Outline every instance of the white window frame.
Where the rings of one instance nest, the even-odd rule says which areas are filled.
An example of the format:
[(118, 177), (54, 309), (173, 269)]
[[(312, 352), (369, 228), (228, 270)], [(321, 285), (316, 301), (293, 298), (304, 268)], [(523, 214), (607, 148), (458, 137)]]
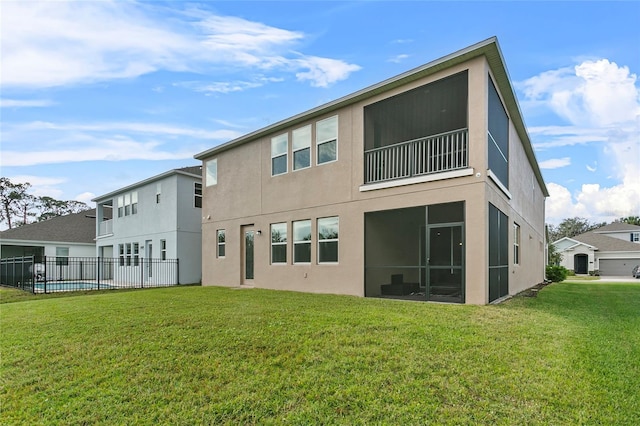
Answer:
[(137, 214), (138, 199), (138, 195), (137, 191), (135, 191), (131, 193), (131, 214), (133, 215)]
[(139, 266), (139, 243), (135, 242), (134, 244), (133, 242), (133, 266)]
[(217, 185), (217, 169), (218, 167), (217, 162), (217, 158), (215, 158), (210, 160), (205, 163), (205, 182), (207, 187)]
[(520, 225), (514, 222), (513, 227), (514, 232), (513, 243), (514, 249), (513, 254), (514, 258), (513, 259), (514, 265), (520, 265), (521, 254), (520, 250), (521, 244), (521, 229)]
[(118, 247), (119, 262), (119, 266), (124, 266), (125, 262), (124, 249), (124, 244), (119, 244)]
[[(316, 165), (320, 165), (327, 164), (334, 162), (338, 160), (338, 136), (339, 130), (338, 114), (319, 121), (316, 124)], [(320, 162), (320, 158), (319, 151), (323, 145), (334, 142), (335, 142), (335, 158), (328, 161)], [(335, 121), (335, 134), (328, 137), (321, 138), (320, 134), (323, 126), (324, 125), (331, 121)]]
[[(285, 174), (288, 172), (288, 150), (289, 140), (288, 133), (284, 133), (271, 138), (271, 176), (277, 176)], [(274, 173), (273, 166), (275, 158), (285, 157), (285, 171), (278, 173)], [(284, 142), (284, 151), (278, 150), (278, 149)]]
[(631, 239), (632, 242), (640, 242), (640, 232), (632, 232)]
[(161, 260), (167, 260), (167, 248), (166, 239), (161, 239), (160, 242)]
[[(333, 216), (331, 217), (317, 218), (317, 228), (316, 232), (317, 238), (317, 260), (318, 264), (335, 264), (339, 263), (339, 216)], [(321, 252), (320, 247), (321, 243), (333, 243), (334, 241), (337, 245), (337, 252), (338, 258), (334, 261), (321, 261), (320, 258)], [(329, 220), (333, 221), (334, 219), (337, 223), (338, 231), (338, 238), (327, 238), (321, 239), (321, 233), (322, 227), (321, 222), (324, 221), (329, 221)]]
[(124, 196), (119, 196), (117, 200), (118, 204), (118, 217), (123, 217), (124, 215)]
[(125, 260), (126, 258), (126, 266), (131, 266), (132, 250), (132, 244), (130, 243), (126, 243), (125, 245), (126, 251), (125, 256), (126, 254)]
[[(287, 222), (281, 222), (279, 223), (274, 223), (270, 225), (271, 256), (271, 264), (280, 265), (287, 264)], [(285, 252), (285, 257), (284, 261), (274, 261), (273, 257), (273, 250), (275, 246), (285, 246), (284, 254)], [(276, 227), (284, 228), (284, 241), (274, 242), (273, 236), (274, 228)]]
[(159, 204), (161, 199), (162, 186), (161, 183), (157, 183), (156, 188), (156, 204)]
[[(312, 161), (312, 152), (311, 148), (312, 136), (312, 127), (310, 123), (309, 125), (296, 129), (292, 131), (292, 170), (294, 171), (303, 170), (311, 167)], [(295, 159), (297, 153), (304, 150), (308, 150), (309, 154), (309, 162), (307, 166), (303, 167), (296, 168), (296, 164)]]
[[(292, 258), (293, 264), (311, 264), (311, 249), (312, 239), (313, 233), (311, 228), (312, 222), (309, 218), (304, 220), (294, 221), (292, 225), (293, 241), (293, 249)], [(298, 261), (295, 256), (296, 252), (295, 247), (301, 244), (309, 244), (309, 249), (310, 255), (308, 261)], [(309, 234), (310, 240), (296, 240), (296, 224), (303, 224), (308, 222), (309, 230)]]
[[(203, 198), (203, 190), (202, 183), (198, 182), (194, 182), (194, 208), (202, 208)], [(200, 204), (198, 207), (198, 198), (200, 200)]]
[(59, 266), (68, 266), (69, 264), (69, 254), (70, 248), (68, 247), (56, 247), (56, 265)]

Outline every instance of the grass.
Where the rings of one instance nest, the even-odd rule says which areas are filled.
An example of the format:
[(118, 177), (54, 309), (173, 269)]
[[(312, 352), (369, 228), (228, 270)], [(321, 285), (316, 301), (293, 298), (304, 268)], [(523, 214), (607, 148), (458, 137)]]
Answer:
[(599, 424), (640, 425), (640, 286), (635, 284), (600, 283), (563, 283), (546, 286), (536, 298), (517, 298), (498, 306), (461, 306), (271, 291), (196, 287), (181, 287), (19, 301), (0, 305), (1, 349), (0, 424), (428, 424)]

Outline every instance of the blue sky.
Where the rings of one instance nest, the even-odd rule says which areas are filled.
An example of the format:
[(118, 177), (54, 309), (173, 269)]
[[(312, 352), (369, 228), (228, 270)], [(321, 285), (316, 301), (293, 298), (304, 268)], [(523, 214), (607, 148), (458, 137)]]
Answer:
[(640, 2), (271, 2), (49, 1), (2, 1), (1, 12), (0, 138), (2, 175), (16, 182), (31, 182), (34, 194), (87, 202), (98, 196), (174, 168), (198, 164), (193, 155), (226, 141), (353, 92), (493, 36), (497, 36), (551, 196), (547, 201), (547, 222), (556, 224), (566, 217), (578, 216), (599, 222), (640, 213), (640, 17)]

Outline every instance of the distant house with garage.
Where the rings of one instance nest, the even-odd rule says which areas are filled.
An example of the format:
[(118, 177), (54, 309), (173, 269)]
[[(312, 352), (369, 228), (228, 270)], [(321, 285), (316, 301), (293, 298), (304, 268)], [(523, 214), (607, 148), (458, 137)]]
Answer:
[(573, 271), (577, 274), (585, 274), (598, 272), (601, 276), (631, 276), (632, 270), (636, 265), (640, 265), (640, 226), (628, 224), (623, 222), (616, 222), (600, 228), (572, 237), (565, 237), (553, 243), (557, 250), (562, 256), (561, 266)]

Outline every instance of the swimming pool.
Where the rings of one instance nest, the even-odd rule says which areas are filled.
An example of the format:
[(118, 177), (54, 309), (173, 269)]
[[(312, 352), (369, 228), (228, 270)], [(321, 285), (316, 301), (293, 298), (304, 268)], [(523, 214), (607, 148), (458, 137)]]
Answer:
[[(46, 282), (46, 292), (67, 291), (95, 290), (102, 289), (110, 289), (115, 288), (110, 285), (103, 283), (98, 284), (97, 282)], [(34, 284), (34, 292), (45, 292), (45, 283), (39, 282)]]

